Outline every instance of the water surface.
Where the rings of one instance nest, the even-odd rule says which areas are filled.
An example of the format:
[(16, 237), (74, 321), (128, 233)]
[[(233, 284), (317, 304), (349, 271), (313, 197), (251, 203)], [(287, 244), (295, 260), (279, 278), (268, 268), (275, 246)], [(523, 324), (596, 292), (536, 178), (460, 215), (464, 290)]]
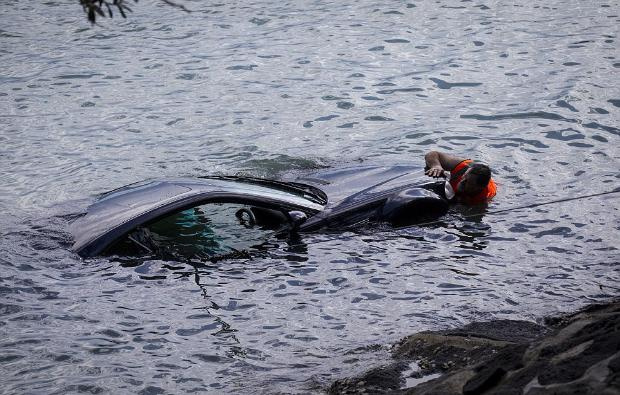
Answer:
[(438, 149), (489, 162), (500, 188), (488, 211), (612, 190), (620, 186), (619, 2), (561, 1), (435, 1), (264, 1), (245, 3), (186, 2), (190, 15), (156, 2), (138, 2), (128, 20), (116, 18), (91, 27), (73, 2), (3, 2), (0, 11), (0, 164), (4, 172), (0, 186), (0, 386), (8, 393), (125, 392), (160, 393), (207, 392), (317, 392), (335, 378), (351, 375), (381, 361), (366, 350), (373, 344), (387, 344), (415, 331), (450, 327), (477, 320), (500, 318), (535, 320), (619, 295), (618, 194), (470, 218), (471, 210), (454, 208), (440, 225), (400, 229), (370, 228), (345, 233), (306, 235), (290, 242), (275, 240), (250, 258), (197, 266), (171, 261), (97, 258), (83, 261), (69, 250), (68, 223), (101, 193), (145, 178), (240, 173), (271, 178), (352, 164), (420, 164), (427, 149)]

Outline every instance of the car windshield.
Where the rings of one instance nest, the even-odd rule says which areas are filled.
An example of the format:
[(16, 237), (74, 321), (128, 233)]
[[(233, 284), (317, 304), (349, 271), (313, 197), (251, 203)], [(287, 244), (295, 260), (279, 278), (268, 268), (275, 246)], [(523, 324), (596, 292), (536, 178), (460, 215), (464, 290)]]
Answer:
[(241, 204), (227, 203), (210, 203), (191, 208), (171, 215), (145, 226), (139, 228), (130, 233), (109, 250), (113, 254), (126, 255), (151, 254), (173, 258), (192, 258), (207, 259), (247, 249), (265, 242), (274, 230), (286, 225), (286, 216), (278, 211), (262, 209)]

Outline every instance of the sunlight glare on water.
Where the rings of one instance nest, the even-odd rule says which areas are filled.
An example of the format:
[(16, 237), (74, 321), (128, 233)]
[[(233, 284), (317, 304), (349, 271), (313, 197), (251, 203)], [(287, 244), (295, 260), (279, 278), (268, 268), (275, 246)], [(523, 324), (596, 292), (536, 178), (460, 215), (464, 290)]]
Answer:
[(440, 224), (399, 229), (382, 226), (346, 232), (309, 234), (294, 240), (268, 240), (251, 258), (196, 265), (172, 261), (101, 258), (82, 260), (72, 252), (68, 224), (103, 192), (147, 178), (233, 174), (273, 177), (310, 172), (320, 168), (372, 164), (422, 164), (425, 151), (436, 149), (489, 162), (500, 190), (488, 211), (613, 190), (620, 186), (620, 106), (618, 29), (620, 10), (619, 2), (465, 1), (264, 1), (252, 2), (185, 2), (190, 14), (154, 1), (139, 1), (128, 18), (103, 19), (90, 27), (77, 2), (4, 1), (0, 10), (0, 165), (4, 170), (0, 190), (0, 388), (9, 393), (124, 392), (137, 393), (317, 392), (334, 380), (381, 363), (371, 345), (387, 345), (408, 334), (497, 318), (536, 320), (619, 295), (618, 194), (471, 218), (469, 208), (453, 209)]

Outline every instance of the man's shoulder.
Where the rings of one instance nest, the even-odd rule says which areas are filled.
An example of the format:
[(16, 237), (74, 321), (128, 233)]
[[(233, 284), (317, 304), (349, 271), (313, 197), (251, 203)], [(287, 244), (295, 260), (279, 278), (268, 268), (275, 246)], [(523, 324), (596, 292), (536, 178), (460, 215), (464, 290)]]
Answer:
[(474, 163), (473, 160), (469, 159), (463, 159), (457, 163), (450, 171), (453, 172), (458, 172), (462, 170), (466, 170), (466, 169), (470, 164)]

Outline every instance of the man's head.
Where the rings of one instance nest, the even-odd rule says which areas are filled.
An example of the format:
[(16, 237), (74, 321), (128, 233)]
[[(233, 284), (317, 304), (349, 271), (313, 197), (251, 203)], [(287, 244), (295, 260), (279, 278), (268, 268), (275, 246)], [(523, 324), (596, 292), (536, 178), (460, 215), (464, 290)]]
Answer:
[(465, 173), (457, 186), (457, 194), (464, 197), (472, 197), (477, 195), (483, 191), (487, 186), (491, 178), (491, 169), (486, 165), (477, 163), (473, 163)]

